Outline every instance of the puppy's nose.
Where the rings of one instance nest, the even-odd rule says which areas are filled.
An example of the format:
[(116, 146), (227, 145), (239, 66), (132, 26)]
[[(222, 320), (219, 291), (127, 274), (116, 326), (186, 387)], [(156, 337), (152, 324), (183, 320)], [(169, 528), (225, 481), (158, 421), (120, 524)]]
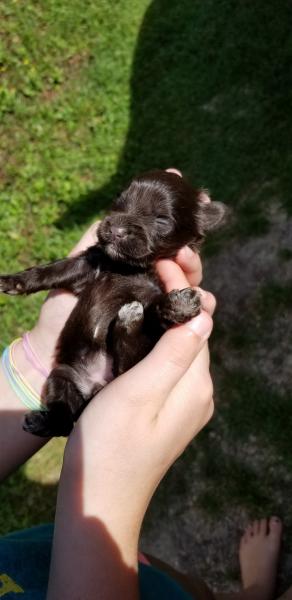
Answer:
[(123, 227), (115, 226), (111, 225), (111, 233), (114, 239), (121, 239), (126, 237), (127, 233), (126, 229)]

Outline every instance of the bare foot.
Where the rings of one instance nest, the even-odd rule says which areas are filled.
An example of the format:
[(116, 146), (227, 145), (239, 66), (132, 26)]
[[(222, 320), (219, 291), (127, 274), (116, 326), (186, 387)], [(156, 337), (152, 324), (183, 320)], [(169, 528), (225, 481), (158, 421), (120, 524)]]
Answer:
[(271, 600), (274, 596), (276, 575), (282, 532), (282, 523), (276, 516), (269, 519), (263, 519), (256, 521), (249, 525), (241, 539), (239, 551), (239, 556), (241, 571), (242, 584), (247, 597), (251, 600)]

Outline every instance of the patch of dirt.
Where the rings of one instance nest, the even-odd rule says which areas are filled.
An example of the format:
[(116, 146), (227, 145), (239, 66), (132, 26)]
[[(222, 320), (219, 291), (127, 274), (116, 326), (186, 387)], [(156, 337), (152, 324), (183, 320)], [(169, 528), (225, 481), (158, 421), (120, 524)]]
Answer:
[[(212, 291), (218, 300), (217, 319), (227, 327), (234, 328), (246, 321), (248, 326), (252, 325), (252, 319), (256, 318), (253, 307), (260, 288), (271, 283), (282, 285), (292, 284), (292, 260), (283, 260), (280, 252), (292, 246), (292, 220), (275, 204), (270, 214), (271, 228), (268, 234), (254, 238), (247, 239), (245, 243), (237, 241), (226, 246), (222, 252), (206, 261), (205, 267), (204, 286)], [(244, 355), (245, 369), (262, 376), (264, 381), (279, 391), (291, 390), (292, 355), (291, 351), (292, 335), (292, 306), (291, 312), (284, 314), (276, 312), (272, 321), (267, 324), (264, 340), (259, 339), (254, 345), (250, 354)], [(243, 365), (243, 357), (241, 352), (230, 354), (230, 349), (222, 344), (221, 355), (223, 362), (234, 369)]]
[(74, 54), (69, 57), (65, 62), (69, 68), (73, 69), (77, 69), (81, 68), (84, 64), (84, 63), (88, 62), (90, 58), (90, 54), (87, 49), (84, 49), (84, 50)]
[[(263, 514), (259, 505), (257, 514), (251, 516), (247, 507), (237, 505), (233, 501), (228, 507), (224, 504), (216, 517), (201, 507), (200, 497), (206, 490), (210, 491), (211, 480), (206, 478), (198, 450), (197, 459), (190, 461), (182, 457), (174, 466), (170, 475), (173, 485), (165, 484), (166, 490), (162, 502), (158, 492), (147, 517), (141, 545), (142, 549), (168, 562), (181, 571), (199, 574), (214, 590), (233, 591), (240, 589), (238, 558), (238, 547), (241, 533), (251, 517), (268, 516)], [(230, 242), (221, 252), (207, 260), (204, 266), (204, 287), (213, 291), (218, 301), (217, 320), (224, 323), (225, 329), (236, 327), (239, 318), (249, 319), (255, 316), (251, 310), (260, 287), (272, 281), (282, 285), (291, 283), (292, 260), (282, 260), (280, 251), (291, 247), (292, 233), (292, 221), (276, 204), (271, 212), (271, 228), (268, 234), (244, 240)], [(291, 497), (292, 493), (292, 475), (282, 459), (271, 447), (265, 447), (256, 435), (251, 435), (244, 443), (230, 444), (225, 430), (223, 418), (220, 414), (220, 399), (210, 437), (210, 442), (219, 448), (223, 456), (237, 460), (243, 466), (251, 469), (260, 487), (265, 485), (267, 472), (269, 477), (269, 490), (264, 490), (272, 500), (280, 516), (292, 527)], [(254, 373), (273, 389), (284, 392), (291, 389), (292, 357), (291, 349), (292, 329), (291, 314), (276, 314), (267, 325), (267, 335), (252, 346), (250, 353), (231, 352), (227, 342), (220, 347), (222, 359), (228, 370), (244, 369)], [(284, 546), (280, 572), (280, 590), (285, 589), (292, 581), (292, 551), (291, 541)], [(200, 446), (200, 439), (193, 442), (194, 447)], [(183, 494), (178, 488), (183, 484)]]

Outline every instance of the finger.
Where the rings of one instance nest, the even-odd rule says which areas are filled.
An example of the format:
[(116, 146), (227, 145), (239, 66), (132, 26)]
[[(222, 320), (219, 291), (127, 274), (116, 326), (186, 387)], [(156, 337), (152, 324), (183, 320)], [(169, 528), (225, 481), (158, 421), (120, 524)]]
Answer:
[(208, 190), (200, 190), (198, 196), (199, 201), (203, 203), (210, 203), (211, 201), (210, 195)]
[(194, 252), (187, 246), (184, 246), (178, 253), (175, 259), (175, 261), (181, 268), (185, 274), (190, 286), (197, 286), (201, 284), (202, 278), (202, 265), (201, 260), (199, 254)]
[(213, 385), (209, 370), (209, 352), (208, 345), (206, 342), (184, 375), (176, 385), (168, 396), (164, 404), (162, 405), (158, 415), (158, 425), (160, 428), (160, 436), (164, 433), (171, 439), (181, 436), (181, 452), (191, 440), (206, 424), (211, 417), (214, 409), (213, 394)]
[(96, 244), (98, 240), (97, 236), (97, 232), (100, 221), (96, 221), (96, 222), (92, 224), (89, 228), (84, 234), (75, 247), (70, 251), (69, 256), (73, 256), (85, 250), (92, 245)]
[(201, 305), (202, 309), (209, 313), (212, 316), (215, 310), (216, 306), (216, 301), (215, 297), (212, 293), (205, 290), (199, 287), (195, 287), (194, 289), (196, 289), (200, 295), (201, 301)]
[(143, 360), (130, 370), (121, 376), (111, 384), (112, 386), (117, 382), (119, 386), (119, 396), (122, 397), (124, 392), (128, 398), (132, 396), (135, 400), (141, 398), (157, 405), (155, 411), (164, 402), (165, 398), (181, 378), (188, 369), (211, 333), (213, 322), (209, 314), (203, 310), (199, 315), (187, 323), (171, 329), (166, 332), (160, 339), (153, 349)]
[(175, 262), (169, 259), (163, 259), (156, 262), (156, 269), (161, 280), (167, 292), (175, 288), (182, 289), (189, 286), (198, 286), (202, 279), (202, 263), (199, 255), (195, 253), (189, 248), (186, 246), (178, 252)]
[(167, 172), (173, 173), (179, 176), (180, 177), (182, 177), (182, 175), (181, 171), (175, 168), (167, 168), (166, 171)]
[(166, 291), (169, 292), (174, 289), (183, 289), (190, 286), (188, 279), (178, 264), (176, 264), (173, 260), (167, 259), (163, 259), (156, 262), (156, 269)]

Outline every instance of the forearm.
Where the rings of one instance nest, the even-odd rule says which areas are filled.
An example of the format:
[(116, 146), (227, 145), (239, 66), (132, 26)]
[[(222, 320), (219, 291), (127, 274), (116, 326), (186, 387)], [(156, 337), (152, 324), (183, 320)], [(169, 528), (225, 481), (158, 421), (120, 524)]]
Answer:
[(89, 460), (86, 440), (79, 440), (77, 445), (75, 436), (73, 453), (68, 442), (59, 486), (52, 557), (47, 600), (78, 600), (115, 600), (120, 597), (129, 600), (138, 600), (139, 596), (137, 566), (138, 544), (141, 522), (144, 512), (137, 511), (134, 499), (132, 511), (131, 498), (121, 492), (116, 475), (104, 469), (102, 463), (99, 469), (97, 460)]
[[(4, 372), (2, 362), (0, 368), (0, 481), (9, 475), (42, 447), (48, 441), (29, 434), (23, 431), (22, 427), (22, 423), (24, 415), (29, 410), (23, 404), (11, 386)], [(23, 351), (21, 343), (15, 349), (15, 362), (20, 371), (35, 390), (40, 394), (45, 378), (35, 371), (27, 360)]]

